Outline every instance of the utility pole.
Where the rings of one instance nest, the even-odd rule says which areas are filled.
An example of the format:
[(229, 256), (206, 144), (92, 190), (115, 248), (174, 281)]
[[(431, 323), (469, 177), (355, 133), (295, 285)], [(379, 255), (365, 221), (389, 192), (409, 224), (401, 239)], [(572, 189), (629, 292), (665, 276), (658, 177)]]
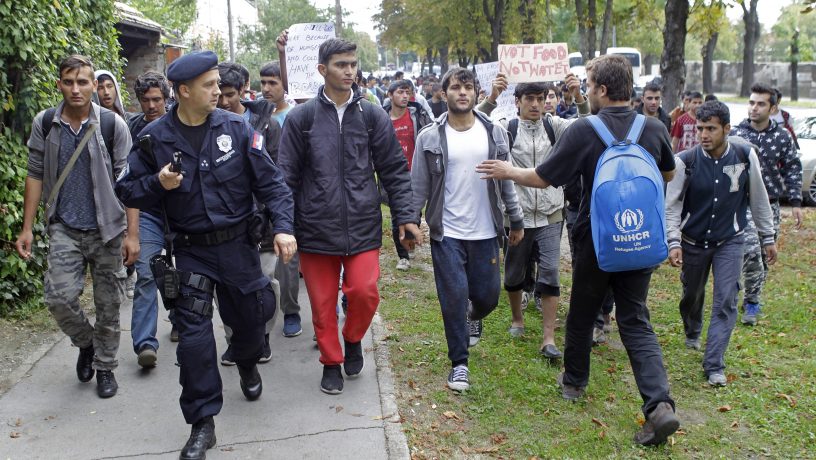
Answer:
[(231, 4), (231, 0), (227, 0), (228, 20), (228, 27), (229, 49), (229, 56), (231, 62), (235, 62), (234, 51), (235, 53), (234, 46), (234, 42), (233, 25)]
[(342, 8), (340, 0), (335, 0), (335, 27), (336, 31), (335, 32), (337, 37), (341, 37), (342, 32), (343, 28), (342, 23)]

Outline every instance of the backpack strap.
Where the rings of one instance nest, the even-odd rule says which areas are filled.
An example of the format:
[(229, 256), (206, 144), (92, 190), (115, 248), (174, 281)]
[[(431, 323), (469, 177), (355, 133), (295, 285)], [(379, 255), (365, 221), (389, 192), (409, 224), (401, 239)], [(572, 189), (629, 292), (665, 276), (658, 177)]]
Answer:
[[(102, 137), (109, 155), (111, 155), (112, 147), (114, 143), (115, 129), (115, 113), (107, 109), (100, 107), (100, 125)], [(42, 128), (43, 139), (45, 139), (49, 134), (53, 124), (52, 121), (56, 112), (56, 108), (53, 107), (46, 110), (43, 117), (41, 126)]]
[(554, 129), (550, 122), (548, 117), (544, 116), (543, 121), (544, 128), (551, 144), (552, 145), (554, 146), (556, 142)]
[(612, 134), (601, 119), (596, 115), (592, 115), (585, 118), (590, 124), (597, 134), (608, 148), (616, 141)]
[(47, 138), (48, 135), (52, 127), (54, 117), (57, 109), (53, 107), (46, 110), (42, 119), (42, 124), (41, 124), (43, 139)]
[(512, 151), (515, 139), (518, 134), (519, 122), (519, 118), (514, 118), (509, 121), (507, 130), (509, 139), (509, 147), (510, 151)]
[(634, 145), (638, 142), (644, 128), (646, 119), (644, 115), (636, 114), (635, 118), (631, 127), (625, 139)]

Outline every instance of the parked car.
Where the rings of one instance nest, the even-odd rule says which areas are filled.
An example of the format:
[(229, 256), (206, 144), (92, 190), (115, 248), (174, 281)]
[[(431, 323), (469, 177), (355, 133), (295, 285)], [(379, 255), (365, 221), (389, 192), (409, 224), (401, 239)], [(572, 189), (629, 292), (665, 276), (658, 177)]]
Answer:
[(799, 154), (803, 170), (803, 183), (802, 187), (803, 201), (806, 205), (816, 206), (816, 165), (816, 116), (808, 116), (796, 124), (795, 132), (800, 146)]

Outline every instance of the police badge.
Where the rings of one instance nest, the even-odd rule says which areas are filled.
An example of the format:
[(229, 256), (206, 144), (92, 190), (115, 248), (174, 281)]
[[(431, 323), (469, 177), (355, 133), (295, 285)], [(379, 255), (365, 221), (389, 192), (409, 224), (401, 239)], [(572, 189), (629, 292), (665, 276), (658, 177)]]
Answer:
[(232, 140), (230, 136), (226, 134), (221, 134), (223, 135), (218, 136), (216, 140), (219, 150), (226, 153), (230, 152), (232, 148)]

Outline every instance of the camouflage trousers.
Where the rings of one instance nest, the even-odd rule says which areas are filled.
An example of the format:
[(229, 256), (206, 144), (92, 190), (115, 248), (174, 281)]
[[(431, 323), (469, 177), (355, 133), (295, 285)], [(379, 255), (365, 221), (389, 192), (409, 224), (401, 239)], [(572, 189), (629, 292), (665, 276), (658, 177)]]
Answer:
[[(750, 208), (747, 209), (747, 225), (745, 231), (743, 273), (745, 290), (744, 295), (744, 303), (760, 304), (760, 298), (768, 270), (764, 252), (761, 247), (759, 236), (753, 220)], [(773, 213), (774, 233), (774, 239), (778, 238), (780, 221), (780, 207), (778, 202), (772, 202), (771, 205)]]
[[(98, 370), (114, 370), (118, 364), (116, 357), (120, 340), (120, 323), (119, 310), (124, 297), (124, 285), (126, 277), (121, 252), (123, 239), (121, 235), (104, 244), (98, 231), (85, 231), (75, 230), (59, 223), (51, 223), (49, 227), (50, 244), (47, 258), (48, 266), (44, 280), (44, 301), (62, 331), (69, 337), (75, 346), (83, 348), (93, 344), (95, 352), (93, 367)], [(86, 266), (90, 267), (93, 284), (94, 303), (96, 312), (96, 322), (92, 326), (81, 306), (79, 299), (84, 287)]]

